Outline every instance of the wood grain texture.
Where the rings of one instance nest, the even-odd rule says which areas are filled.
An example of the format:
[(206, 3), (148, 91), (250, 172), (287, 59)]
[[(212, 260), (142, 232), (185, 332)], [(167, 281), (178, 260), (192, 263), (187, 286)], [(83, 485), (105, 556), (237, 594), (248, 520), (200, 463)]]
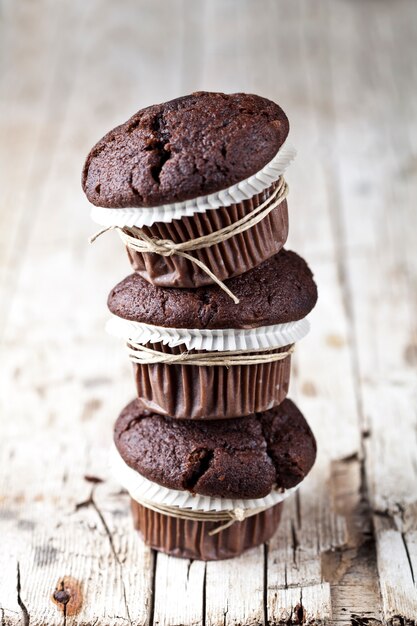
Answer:
[[(417, 156), (416, 94), (417, 6), (413, 1), (285, 0), (125, 0), (3, 1), (0, 5), (0, 172), (2, 195), (0, 214), (0, 443), (0, 617), (2, 625), (145, 625), (364, 624), (416, 625), (417, 616), (417, 437), (416, 432), (417, 306)], [(79, 183), (84, 156), (99, 136), (143, 106), (198, 89), (257, 92), (278, 101), (289, 114), (298, 157), (289, 172), (290, 246), (307, 258), (317, 277), (320, 299), (312, 318), (312, 332), (296, 349), (291, 392), (315, 431), (319, 446), (318, 462), (297, 496), (287, 502), (279, 531), (269, 543), (235, 560), (216, 563), (189, 562), (150, 552), (132, 530), (127, 494), (109, 476), (107, 455), (114, 418), (133, 394), (131, 371), (119, 344), (104, 334), (106, 294), (130, 270), (118, 239), (109, 235), (89, 248), (87, 238), (94, 230)]]

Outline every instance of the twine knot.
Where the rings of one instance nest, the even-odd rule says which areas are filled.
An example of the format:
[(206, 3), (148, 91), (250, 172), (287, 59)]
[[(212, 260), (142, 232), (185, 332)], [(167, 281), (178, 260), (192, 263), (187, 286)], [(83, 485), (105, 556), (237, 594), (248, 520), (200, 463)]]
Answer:
[(275, 208), (282, 203), (288, 194), (288, 186), (282, 175), (278, 181), (278, 185), (271, 195), (261, 204), (239, 220), (223, 228), (203, 236), (177, 243), (168, 239), (160, 239), (148, 236), (140, 227), (124, 227), (112, 226), (101, 230), (89, 239), (91, 244), (102, 234), (111, 230), (117, 230), (122, 240), (126, 246), (139, 253), (152, 253), (167, 257), (177, 255), (187, 259), (199, 267), (238, 305), (239, 300), (223, 282), (201, 261), (188, 253), (194, 251), (209, 247), (225, 241), (234, 236), (248, 230), (261, 221)]

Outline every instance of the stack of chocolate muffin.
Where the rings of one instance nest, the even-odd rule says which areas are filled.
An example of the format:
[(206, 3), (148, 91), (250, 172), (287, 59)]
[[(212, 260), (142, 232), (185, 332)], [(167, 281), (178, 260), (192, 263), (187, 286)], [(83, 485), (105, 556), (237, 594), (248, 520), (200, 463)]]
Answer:
[(124, 242), (134, 272), (113, 288), (107, 301), (111, 314), (107, 330), (125, 341), (133, 367), (137, 398), (123, 409), (115, 424), (112, 463), (119, 480), (131, 495), (134, 523), (149, 546), (176, 556), (206, 560), (228, 558), (269, 539), (279, 524), (283, 500), (296, 489), (316, 461), (315, 439), (303, 415), (287, 395), (289, 385), (291, 352), (310, 329), (306, 318), (317, 301), (317, 290), (310, 269), (300, 256), (283, 248), (288, 235), (287, 186), (282, 175), (295, 154), (287, 142), (289, 123), (280, 106), (257, 95), (200, 92), (142, 110), (101, 139), (88, 155), (83, 172), (83, 189), (94, 206), (91, 217), (106, 229), (116, 229)]

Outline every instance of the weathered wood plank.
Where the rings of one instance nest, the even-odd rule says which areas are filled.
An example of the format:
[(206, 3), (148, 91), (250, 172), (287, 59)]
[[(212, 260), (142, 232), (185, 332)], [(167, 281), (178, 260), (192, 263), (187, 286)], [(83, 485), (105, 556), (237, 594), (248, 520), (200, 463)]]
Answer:
[[(415, 460), (416, 439), (414, 401), (416, 390), (415, 364), (411, 358), (416, 330), (413, 308), (414, 284), (409, 262), (411, 250), (403, 245), (403, 238), (409, 245), (416, 229), (412, 226), (409, 234), (412, 205), (410, 190), (417, 183), (415, 173), (397, 177), (396, 183), (390, 184), (391, 177), (412, 157), (411, 146), (415, 138), (414, 126), (409, 114), (410, 104), (403, 106), (396, 92), (395, 77), (402, 74), (402, 55), (397, 52), (399, 32), (405, 58), (416, 53), (417, 43), (412, 15), (416, 11), (408, 3), (400, 2), (394, 15), (386, 5), (377, 15), (369, 3), (363, 3), (358, 14), (349, 13), (346, 6), (333, 4), (331, 14), (331, 47), (335, 45), (335, 24), (344, 24), (337, 32), (337, 54), (332, 59), (335, 102), (334, 133), (339, 159), (338, 169), (331, 167), (338, 189), (336, 207), (340, 212), (336, 218), (339, 242), (344, 254), (340, 261), (346, 277), (345, 288), (353, 324), (366, 450), (365, 468), (372, 510), (388, 516), (383, 525), (379, 516), (374, 517), (383, 614), (386, 621), (399, 620), (414, 624), (417, 613), (417, 593), (413, 583), (413, 573), (400, 530), (415, 527), (417, 480)], [(398, 129), (393, 129), (392, 118), (401, 119)], [(362, 94), (359, 100), (352, 102), (352, 93)], [(401, 576), (394, 573), (401, 568)], [(403, 19), (409, 9), (408, 19)]]
[(211, 626), (249, 624), (264, 624), (264, 547), (259, 547), (249, 551), (236, 559), (209, 563), (207, 567), (206, 580), (206, 625)]
[(381, 591), (384, 609), (384, 615), (387, 621), (397, 620), (401, 618), (408, 624), (414, 624), (416, 616), (416, 589), (412, 570), (410, 566), (410, 560), (404, 538), (400, 532), (390, 528), (390, 523), (386, 520), (377, 517), (375, 519), (375, 525), (377, 552)]
[[(299, 511), (295, 510), (290, 517), (290, 528), (278, 535), (277, 544), (272, 543), (270, 554), (273, 563), (285, 562), (285, 571), (278, 573), (272, 565), (268, 570), (268, 615), (274, 624), (297, 618), (297, 611), (310, 623), (330, 621), (349, 624), (354, 614), (378, 617), (377, 576), (375, 562), (363, 548), (367, 538), (365, 532), (351, 532), (357, 524), (369, 529), (369, 511), (358, 511), (359, 502), (363, 496), (360, 477), (362, 448), (350, 336), (351, 331), (338, 270), (338, 244), (334, 236), (331, 192), (326, 167), (328, 140), (323, 128), (331, 95), (326, 44), (326, 2), (314, 6), (301, 2), (292, 4), (294, 25), (286, 30), (286, 36), (275, 38), (276, 58), (285, 63), (285, 84), (278, 83), (271, 95), (278, 98), (278, 90), (292, 113), (291, 117), (295, 144), (300, 147), (299, 156), (288, 174), (291, 186), (290, 213), (292, 217), (290, 239), (291, 245), (307, 257), (316, 275), (320, 296), (319, 303), (311, 317), (313, 333), (298, 346), (291, 394), (295, 395), (317, 435), (319, 443), (319, 456), (315, 471), (300, 492)], [(349, 571), (358, 574), (365, 569), (371, 588), (369, 592), (363, 584), (365, 576), (353, 575), (347, 580)], [(284, 590), (292, 588), (293, 605), (281, 605), (291, 596)], [(275, 6), (276, 18), (282, 7)], [(285, 535), (286, 548), (280, 544)], [(344, 593), (349, 583), (349, 594)]]
[(205, 571), (206, 567), (205, 562), (173, 558), (163, 554), (158, 554), (155, 578), (155, 604), (153, 618), (154, 626), (176, 626), (182, 623), (192, 626), (199, 626), (204, 620)]
[[(63, 606), (56, 606), (51, 598), (63, 577), (71, 577), (74, 581), (72, 589), (80, 589), (81, 599), (73, 620), (67, 611), (67, 623), (91, 624), (99, 617), (106, 623), (121, 623), (129, 620), (129, 606), (133, 612), (132, 623), (144, 623), (149, 616), (151, 592), (151, 554), (132, 531), (126, 496), (122, 499), (111, 480), (94, 486), (92, 470), (106, 479), (107, 461), (105, 455), (97, 455), (91, 467), (86, 445), (68, 447), (68, 441), (77, 442), (69, 427), (55, 446), (47, 445), (36, 435), (25, 446), (18, 440), (5, 451), (6, 457), (13, 460), (7, 464), (2, 457), (2, 468), (11, 467), (10, 474), (3, 472), (1, 512), (2, 525), (2, 566), (0, 573), (1, 604), (7, 617), (15, 610), (19, 597), (29, 616), (31, 624), (62, 624)], [(37, 462), (31, 469), (31, 481), (28, 480), (27, 459), (33, 456), (33, 449), (37, 450)], [(20, 488), (12, 492), (5, 489), (5, 484), (15, 480)], [(20, 623), (21, 610), (12, 614), (9, 623)], [(20, 576), (20, 593), (17, 594), (17, 570)], [(101, 617), (97, 611), (100, 606), (107, 609)], [(142, 598), (139, 602), (136, 593)]]

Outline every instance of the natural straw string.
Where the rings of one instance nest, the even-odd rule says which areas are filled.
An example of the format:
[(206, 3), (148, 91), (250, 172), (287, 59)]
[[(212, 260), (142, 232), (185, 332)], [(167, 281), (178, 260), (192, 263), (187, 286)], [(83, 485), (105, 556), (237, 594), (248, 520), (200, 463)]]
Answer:
[(274, 348), (265, 348), (261, 350), (242, 350), (218, 352), (218, 351), (199, 353), (195, 353), (186, 352), (179, 354), (165, 353), (155, 350), (134, 342), (130, 341), (127, 345), (129, 356), (132, 362), (139, 364), (175, 364), (201, 366), (223, 366), (227, 367), (235, 365), (250, 365), (267, 363), (284, 360), (294, 352), (295, 344), (291, 345), (286, 351), (277, 353), (270, 351)]
[(112, 226), (101, 230), (89, 239), (92, 244), (100, 235), (111, 230), (117, 230), (124, 243), (133, 250), (142, 253), (153, 253), (168, 257), (174, 255), (184, 257), (200, 267), (222, 289), (229, 295), (236, 305), (240, 301), (230, 290), (203, 262), (189, 254), (188, 251), (197, 250), (210, 247), (226, 240), (251, 228), (262, 220), (288, 196), (288, 186), (282, 175), (278, 181), (277, 187), (270, 197), (249, 213), (239, 220), (223, 228), (203, 236), (183, 242), (176, 243), (169, 239), (159, 239), (146, 235), (143, 230), (137, 227), (124, 227)]
[(182, 509), (177, 507), (155, 503), (144, 499), (139, 498), (135, 495), (134, 500), (146, 508), (158, 513), (179, 519), (188, 521), (209, 522), (225, 522), (209, 532), (209, 536), (213, 536), (230, 527), (236, 522), (241, 522), (253, 516), (265, 511), (271, 507), (271, 505), (267, 506), (248, 509), (237, 508), (232, 510), (224, 511), (195, 511), (191, 509)]

